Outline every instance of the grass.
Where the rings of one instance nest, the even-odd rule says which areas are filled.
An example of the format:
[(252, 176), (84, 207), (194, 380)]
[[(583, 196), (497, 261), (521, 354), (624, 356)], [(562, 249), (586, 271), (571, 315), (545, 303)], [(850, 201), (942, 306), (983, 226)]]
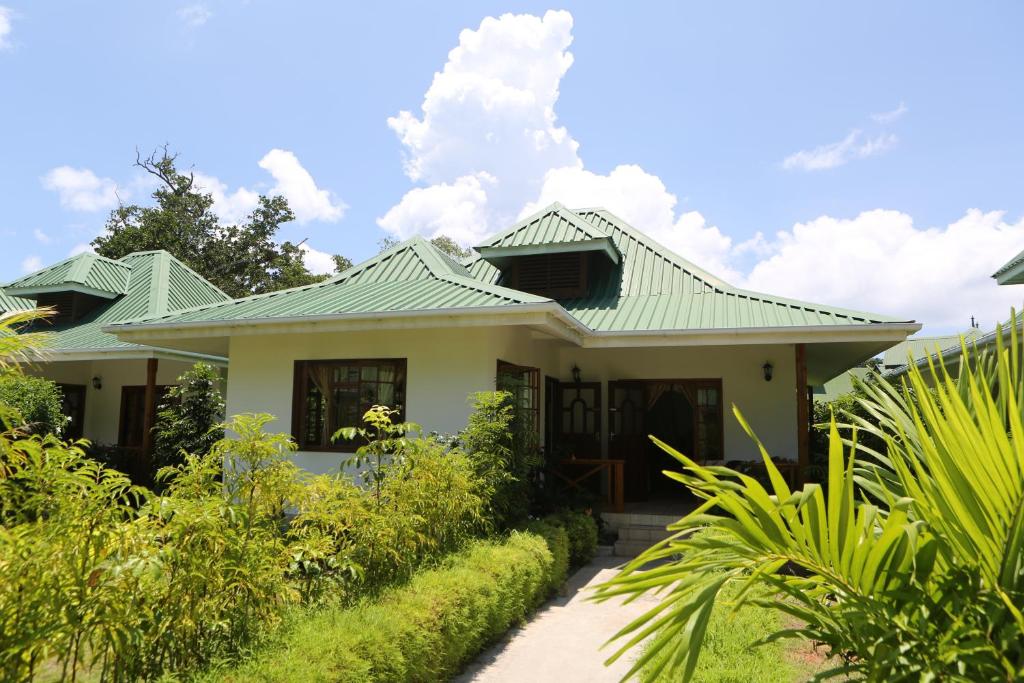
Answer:
[[(792, 683), (812, 678), (817, 672), (829, 668), (822, 653), (816, 653), (811, 644), (792, 640), (778, 641), (758, 646), (752, 645), (770, 633), (791, 626), (785, 616), (774, 610), (748, 605), (737, 611), (733, 611), (731, 600), (734, 592), (726, 588), (714, 609), (693, 680), (702, 683)], [(667, 682), (668, 678), (658, 679)]]

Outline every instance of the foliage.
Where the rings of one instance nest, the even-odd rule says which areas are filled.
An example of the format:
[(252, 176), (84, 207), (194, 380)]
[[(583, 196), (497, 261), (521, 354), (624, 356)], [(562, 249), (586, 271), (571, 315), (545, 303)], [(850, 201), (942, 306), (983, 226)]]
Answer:
[(257, 206), (245, 220), (238, 224), (226, 225), (214, 212), (212, 194), (196, 185), (194, 174), (178, 171), (175, 154), (170, 154), (166, 147), (144, 159), (137, 157), (136, 165), (155, 177), (159, 185), (153, 193), (154, 206), (121, 205), (112, 211), (103, 234), (91, 243), (100, 256), (117, 259), (136, 251), (165, 249), (233, 298), (318, 282), (326, 277), (311, 274), (304, 266), (301, 246), (287, 241), (278, 244), (274, 239), (281, 225), (294, 219), (294, 214), (283, 196), (259, 196)]
[(221, 376), (217, 369), (208, 364), (200, 362), (179, 377), (177, 385), (170, 388), (158, 409), (154, 431), (154, 461), (158, 468), (182, 463), (185, 454), (204, 455), (209, 452), (215, 443), (223, 438), (223, 429), (219, 427), (224, 415), (224, 402), (220, 390)]
[(570, 510), (565, 510), (549, 516), (555, 523), (560, 525), (566, 530), (569, 546), (570, 566), (575, 567), (580, 567), (591, 561), (596, 554), (598, 542), (598, 526), (594, 518), (589, 514), (582, 512)]
[[(878, 425), (863, 424), (886, 443), (884, 452), (856, 448), (857, 434), (851, 434), (847, 451), (833, 418), (830, 428), (827, 493), (816, 483), (792, 492), (762, 447), (761, 451), (772, 482), (767, 490), (754, 480), (723, 468), (702, 466), (656, 441), (684, 465), (684, 471), (670, 474), (707, 502), (671, 527), (675, 535), (645, 552), (600, 590), (600, 599), (664, 589), (664, 603), (619, 633), (626, 641), (616, 658), (651, 634), (653, 642), (635, 664), (647, 681), (661, 674), (688, 681), (694, 674), (715, 603), (724, 587), (737, 589), (736, 608), (752, 603), (792, 615), (802, 625), (770, 634), (766, 639), (803, 638), (824, 643), (842, 665), (821, 675), (849, 675), (874, 680), (1019, 680), (1024, 668), (1024, 506), (1024, 419), (1021, 414), (1024, 392), (1019, 343), (1014, 329), (1007, 349), (999, 332), (994, 353), (972, 353), (964, 346), (957, 379), (933, 364), (926, 373), (913, 366), (900, 389), (881, 384), (864, 400)], [(638, 570), (653, 560), (669, 560), (652, 573)], [(691, 533), (709, 526), (715, 533)]]
[(0, 370), (6, 371), (16, 369), (19, 363), (23, 363), (45, 355), (45, 350), (50, 340), (52, 332), (38, 331), (39, 323), (54, 314), (52, 308), (45, 307), (28, 311), (17, 311), (0, 314)]
[(475, 464), (477, 473), (490, 491), (490, 515), (496, 529), (510, 528), (522, 522), (530, 512), (533, 495), (533, 478), (541, 462), (535, 438), (523, 432), (529, 431), (525, 420), (519, 415), (513, 393), (506, 391), (474, 393), (471, 397), (473, 408), (465, 430), (459, 434), (458, 443)]
[[(765, 635), (785, 628), (786, 618), (778, 611), (750, 603), (734, 610), (733, 605), (738, 596), (737, 587), (725, 587), (712, 612), (705, 637), (704, 652), (697, 665), (694, 678), (705, 683), (790, 683), (811, 678), (811, 666), (797, 662), (781, 641), (774, 641), (758, 647), (749, 647)], [(657, 678), (658, 683), (670, 683), (673, 679), (666, 676)]]
[[(561, 583), (552, 580), (552, 571), (558, 564), (544, 540), (533, 534), (513, 532), (507, 540), (478, 542), (465, 551), (450, 557), (442, 566), (417, 573), (407, 585), (351, 607), (301, 613), (279, 644), (236, 670), (219, 672), (208, 678), (223, 681), (341, 681), (446, 681), (488, 644), (524, 618), (550, 594), (550, 587)], [(568, 559), (563, 550), (562, 565)]]
[(293, 553), (295, 575), (301, 578), (303, 592), (309, 602), (321, 601), (328, 596), (344, 602), (409, 578), (417, 567), (460, 548), (484, 528), (483, 502), (471, 463), (459, 452), (448, 452), (431, 440), (409, 440), (403, 461), (385, 465), (379, 494), (371, 496), (348, 479), (337, 476), (316, 476), (306, 485), (299, 511), (288, 531)]
[(409, 422), (393, 423), (393, 417), (401, 412), (386, 406), (374, 405), (362, 417), (365, 427), (342, 427), (332, 437), (332, 441), (342, 438), (349, 440), (360, 439), (365, 442), (358, 447), (354, 455), (342, 462), (342, 468), (350, 467), (360, 470), (359, 476), (373, 488), (378, 504), (381, 500), (381, 491), (390, 469), (387, 465), (401, 465), (404, 454), (410, 442), (408, 433), (422, 431), (419, 425)]
[(5, 417), (9, 424), (29, 434), (42, 434), (51, 433), (58, 436), (62, 434), (68, 421), (62, 410), (62, 393), (56, 383), (47, 379), (26, 375), (14, 369), (0, 371), (0, 406), (7, 409)]

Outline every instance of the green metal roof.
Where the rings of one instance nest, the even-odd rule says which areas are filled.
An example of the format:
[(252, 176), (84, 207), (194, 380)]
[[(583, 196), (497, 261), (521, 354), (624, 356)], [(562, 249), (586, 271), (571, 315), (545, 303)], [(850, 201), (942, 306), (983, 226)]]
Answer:
[(4, 287), (5, 292), (11, 295), (26, 297), (35, 297), (42, 293), (64, 291), (77, 291), (105, 298), (115, 298), (126, 293), (131, 268), (123, 262), (106, 258), (87, 251), (13, 281)]
[(9, 295), (0, 290), (0, 314), (4, 314), (19, 311), (27, 311), (34, 309), (34, 302), (30, 300)]
[(596, 228), (586, 220), (556, 202), (548, 207), (520, 221), (504, 232), (475, 247), (481, 258), (500, 269), (505, 260), (514, 257), (537, 254), (579, 251), (597, 251), (605, 254), (612, 263), (619, 263), (620, 256), (608, 234)]
[(919, 360), (954, 347), (959, 348), (961, 335), (969, 342), (981, 336), (980, 330), (972, 328), (960, 334), (936, 336), (912, 336), (886, 350), (883, 356), (883, 365), (887, 368), (893, 368), (906, 365), (909, 359)]
[[(558, 301), (569, 313), (592, 330), (616, 332), (667, 330), (695, 330), (868, 324), (900, 321), (893, 318), (768, 295), (735, 288), (656, 242), (610, 212), (602, 209), (582, 209), (574, 212), (610, 238), (622, 256), (621, 268), (606, 271), (600, 279), (592, 283), (588, 297)], [(477, 256), (472, 256), (464, 262), (474, 276), (488, 282), (501, 282), (501, 271)]]
[(997, 280), (998, 285), (1003, 285), (1024, 284), (1024, 250), (1011, 259), (991, 276)]
[(124, 293), (111, 303), (102, 305), (83, 319), (75, 322), (53, 326), (48, 350), (58, 352), (106, 352), (114, 350), (143, 350), (151, 347), (119, 341), (114, 335), (101, 331), (106, 325), (136, 318), (153, 316), (230, 299), (227, 295), (164, 250), (132, 253), (116, 261), (95, 257), (114, 264), (126, 273)]
[(223, 302), (162, 316), (148, 316), (144, 322), (151, 323), (172, 322), (179, 323), (224, 321), (292, 319), (298, 317), (387, 312), (408, 312), (438, 309), (465, 309), (545, 302), (549, 299), (479, 281), (471, 277), (462, 265), (455, 262), (427, 241), (418, 236), (391, 248), (371, 259), (355, 266), (325, 282)]
[(585, 242), (601, 239), (608, 241), (620, 257), (619, 265), (601, 270), (587, 297), (557, 302), (502, 286), (500, 270), (476, 253), (459, 264), (422, 238), (414, 237), (322, 283), (160, 315), (140, 316), (129, 324), (212, 324), (245, 321), (253, 323), (346, 315), (462, 309), (544, 303), (551, 304), (552, 313), (570, 314), (563, 320), (572, 326), (597, 332), (665, 332), (837, 326), (853, 327), (882, 323), (910, 323), (898, 319), (756, 293), (732, 287), (647, 237), (609, 212), (597, 208), (574, 212), (556, 204), (488, 241), (486, 245), (524, 246), (546, 239)]

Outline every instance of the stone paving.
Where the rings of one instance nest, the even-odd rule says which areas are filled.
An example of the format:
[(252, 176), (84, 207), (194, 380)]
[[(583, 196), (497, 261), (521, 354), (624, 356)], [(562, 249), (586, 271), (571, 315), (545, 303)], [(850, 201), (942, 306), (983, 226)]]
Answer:
[(550, 681), (559, 683), (610, 682), (620, 681), (630, 667), (636, 651), (625, 656), (610, 667), (605, 667), (603, 661), (615, 650), (611, 647), (599, 649), (618, 630), (657, 604), (657, 598), (647, 595), (624, 606), (619, 599), (597, 604), (586, 599), (592, 592), (593, 587), (613, 577), (624, 558), (598, 557), (571, 577), (567, 587), (567, 595), (550, 601), (524, 626), (513, 631), (469, 665), (464, 673), (454, 679), (460, 683), (476, 682), (491, 683), (542, 683)]

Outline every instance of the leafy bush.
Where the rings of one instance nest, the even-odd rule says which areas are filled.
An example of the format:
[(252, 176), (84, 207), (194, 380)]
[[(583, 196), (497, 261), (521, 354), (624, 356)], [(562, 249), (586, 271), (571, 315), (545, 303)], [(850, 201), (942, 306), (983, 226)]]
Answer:
[(465, 430), (460, 433), (458, 443), (474, 463), (477, 475), (490, 493), (489, 515), (496, 529), (508, 529), (522, 522), (529, 515), (531, 504), (531, 479), (540, 463), (534, 441), (516, 433), (523, 431), (524, 420), (516, 415), (516, 404), (510, 391), (474, 393), (471, 397), (473, 408)]
[(208, 364), (200, 362), (179, 377), (177, 385), (170, 388), (163, 401), (158, 407), (154, 429), (153, 450), (154, 463), (159, 467), (173, 466), (182, 463), (184, 453), (195, 455), (206, 455), (216, 442), (223, 438), (223, 429), (219, 427), (224, 415), (224, 402), (220, 390), (221, 377), (217, 369)]
[(44, 434), (51, 433), (57, 436), (62, 435), (69, 418), (63, 415), (61, 391), (57, 384), (47, 379), (26, 375), (16, 370), (7, 370), (0, 373), (0, 406), (7, 408), (8, 412), (5, 418), (12, 427), (16, 427), (30, 434)]
[(565, 528), (569, 544), (570, 565), (575, 568), (585, 565), (592, 560), (596, 553), (598, 542), (598, 525), (592, 516), (583, 512), (567, 510), (553, 515), (554, 522)]
[(305, 589), (312, 600), (324, 597), (330, 589), (334, 598), (355, 597), (408, 578), (418, 566), (461, 547), (484, 528), (483, 502), (471, 462), (458, 451), (446, 452), (443, 447), (428, 438), (407, 442), (401, 462), (380, 465), (379, 494), (375, 488), (371, 495), (348, 479), (337, 476), (320, 476), (310, 480), (288, 532), (298, 553), (296, 571), (305, 577)]
[[(660, 442), (655, 442), (685, 465), (672, 476), (708, 502), (669, 528), (677, 534), (645, 552), (600, 590), (601, 599), (664, 589), (665, 603), (624, 629), (617, 637), (629, 638), (617, 656), (653, 633), (651, 644), (635, 665), (647, 681), (662, 675), (685, 681), (693, 676), (715, 604), (724, 588), (738, 588), (737, 608), (751, 603), (792, 615), (803, 625), (770, 633), (766, 639), (801, 638), (824, 643), (841, 666), (820, 676), (852, 676), (869, 680), (1020, 680), (1024, 672), (1024, 496), (1024, 372), (1015, 327), (1005, 349), (998, 331), (994, 353), (964, 350), (956, 379), (943, 367), (911, 368), (901, 389), (882, 383), (866, 391), (865, 404), (874, 419), (853, 422), (885, 443), (885, 452), (858, 447), (853, 434), (847, 450), (833, 417), (830, 426), (827, 493), (816, 483), (792, 492), (762, 447), (771, 482), (769, 488), (722, 468), (705, 468)], [(654, 560), (669, 560), (654, 576), (639, 569)], [(709, 526), (714, 534), (691, 533)]]
[(278, 647), (273, 647), (235, 671), (219, 673), (208, 678), (224, 681), (339, 681), (446, 681), (489, 643), (500, 637), (511, 626), (521, 621), (550, 594), (555, 568), (567, 562), (567, 554), (555, 559), (544, 539), (532, 534), (513, 532), (507, 540), (480, 542), (449, 558), (442, 566), (416, 574), (406, 586), (392, 590), (376, 600), (365, 601), (353, 607), (304, 613), (293, 625)]

